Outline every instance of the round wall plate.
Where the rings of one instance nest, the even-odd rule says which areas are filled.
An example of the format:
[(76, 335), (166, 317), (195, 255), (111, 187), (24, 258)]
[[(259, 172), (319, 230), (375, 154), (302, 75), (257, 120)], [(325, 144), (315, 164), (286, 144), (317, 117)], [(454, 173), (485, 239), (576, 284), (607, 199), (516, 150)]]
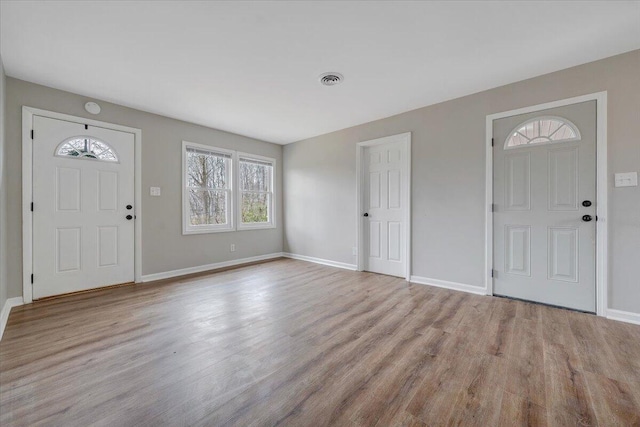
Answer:
[(85, 105), (85, 110), (90, 113), (93, 114), (99, 114), (101, 110), (101, 108), (97, 103), (93, 102), (87, 102)]

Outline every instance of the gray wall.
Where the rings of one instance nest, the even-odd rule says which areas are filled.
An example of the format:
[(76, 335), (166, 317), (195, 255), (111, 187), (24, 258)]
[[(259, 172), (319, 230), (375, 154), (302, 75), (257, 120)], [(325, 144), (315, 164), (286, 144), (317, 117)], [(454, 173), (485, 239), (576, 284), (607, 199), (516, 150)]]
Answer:
[(484, 267), (485, 120), (489, 114), (601, 91), (608, 91), (609, 217), (609, 304), (611, 308), (640, 313), (640, 187), (613, 188), (613, 173), (640, 170), (640, 50), (516, 83), (291, 144), (284, 147), (285, 241), (284, 247), (287, 252), (355, 264), (352, 248), (356, 245), (356, 201), (355, 146), (357, 142), (412, 131), (412, 261), (413, 275), (483, 287)]
[(3, 309), (8, 296), (7, 269), (7, 241), (6, 237), (7, 231), (7, 222), (6, 220), (7, 214), (6, 160), (5, 127), (5, 114), (6, 82), (4, 70), (1, 57), (0, 58), (0, 311)]
[[(6, 106), (7, 184), (9, 202), (7, 215), (9, 227), (7, 238), (11, 251), (7, 253), (9, 298), (22, 295), (21, 172), (21, 106), (28, 106), (142, 129), (142, 265), (143, 275), (272, 253), (281, 252), (283, 243), (282, 220), (282, 146), (264, 142), (101, 101), (102, 112), (95, 117), (84, 110), (84, 105), (89, 99), (78, 95), (7, 77)], [(182, 140), (226, 148), (275, 158), (277, 162), (276, 187), (276, 214), (277, 228), (271, 229), (182, 236), (181, 185), (181, 144)], [(162, 197), (149, 197), (149, 186), (158, 186), (162, 188)], [(234, 242), (237, 250), (231, 254), (228, 246)]]

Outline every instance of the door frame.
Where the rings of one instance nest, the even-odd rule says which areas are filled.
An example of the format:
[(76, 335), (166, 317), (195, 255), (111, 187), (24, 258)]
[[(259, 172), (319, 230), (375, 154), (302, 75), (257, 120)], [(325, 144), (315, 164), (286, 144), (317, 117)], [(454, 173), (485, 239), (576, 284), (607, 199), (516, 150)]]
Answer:
[(22, 215), (23, 223), (22, 227), (23, 261), (23, 299), (25, 304), (33, 302), (33, 285), (30, 280), (33, 272), (33, 220), (31, 208), (33, 188), (33, 141), (31, 137), (34, 116), (39, 116), (130, 133), (134, 135), (134, 188), (135, 212), (136, 220), (134, 226), (134, 279), (136, 283), (142, 282), (142, 215), (141, 152), (142, 134), (141, 129), (84, 118), (26, 106), (22, 106)]
[(411, 180), (411, 131), (406, 133), (398, 134), (366, 141), (356, 143), (356, 198), (357, 202), (356, 217), (356, 228), (357, 232), (356, 241), (357, 271), (364, 271), (364, 250), (364, 236), (363, 232), (364, 226), (363, 222), (364, 188), (364, 182), (363, 153), (365, 148), (394, 142), (402, 142), (407, 150), (407, 157), (406, 161), (407, 175), (405, 186), (407, 196), (407, 205), (404, 214), (404, 220), (406, 225), (404, 234), (406, 263), (405, 268), (405, 279), (410, 282), (411, 272)]
[(596, 296), (596, 315), (601, 316), (606, 316), (608, 307), (608, 207), (607, 142), (607, 91), (589, 94), (550, 102), (488, 115), (486, 117), (486, 178), (485, 211), (485, 264), (486, 268), (485, 283), (485, 290), (487, 295), (493, 295), (493, 282), (492, 278), (493, 260), (493, 214), (492, 210), (493, 200), (493, 121), (507, 117), (596, 100), (596, 167), (597, 171), (596, 188), (597, 201), (596, 206)]

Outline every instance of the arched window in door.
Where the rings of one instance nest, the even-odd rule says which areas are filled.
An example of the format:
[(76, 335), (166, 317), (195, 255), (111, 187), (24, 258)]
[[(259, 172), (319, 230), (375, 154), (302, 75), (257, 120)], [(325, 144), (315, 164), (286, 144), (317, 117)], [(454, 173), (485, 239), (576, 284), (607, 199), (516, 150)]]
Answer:
[(62, 157), (70, 157), (96, 160), (108, 162), (118, 162), (118, 158), (115, 150), (106, 143), (93, 137), (85, 136), (75, 136), (77, 137), (68, 138), (57, 146), (55, 155)]
[(547, 116), (533, 118), (517, 126), (508, 136), (505, 142), (505, 149), (512, 149), (537, 144), (559, 143), (562, 142), (577, 141), (581, 139), (580, 132), (574, 124), (564, 118)]

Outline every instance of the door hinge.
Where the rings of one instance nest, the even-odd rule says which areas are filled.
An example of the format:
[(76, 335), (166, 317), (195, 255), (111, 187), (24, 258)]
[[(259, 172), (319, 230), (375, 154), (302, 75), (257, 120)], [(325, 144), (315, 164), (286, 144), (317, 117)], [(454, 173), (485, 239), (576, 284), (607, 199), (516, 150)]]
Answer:
[(31, 284), (35, 283), (34, 282), (34, 274), (31, 274)]
[(32, 213), (34, 210), (34, 204), (32, 201), (30, 207)]
[(32, 128), (31, 133), (31, 138), (33, 141), (34, 137), (34, 131)]
[(87, 124), (83, 125), (85, 126), (85, 130), (88, 130), (88, 125)]
[(496, 205), (497, 204), (493, 203), (491, 205), (491, 212), (496, 212)]
[(491, 277), (493, 278), (497, 277), (497, 271), (493, 269), (491, 271)]
[(491, 141), (491, 145), (493, 148), (494, 144), (494, 138), (492, 138)]

